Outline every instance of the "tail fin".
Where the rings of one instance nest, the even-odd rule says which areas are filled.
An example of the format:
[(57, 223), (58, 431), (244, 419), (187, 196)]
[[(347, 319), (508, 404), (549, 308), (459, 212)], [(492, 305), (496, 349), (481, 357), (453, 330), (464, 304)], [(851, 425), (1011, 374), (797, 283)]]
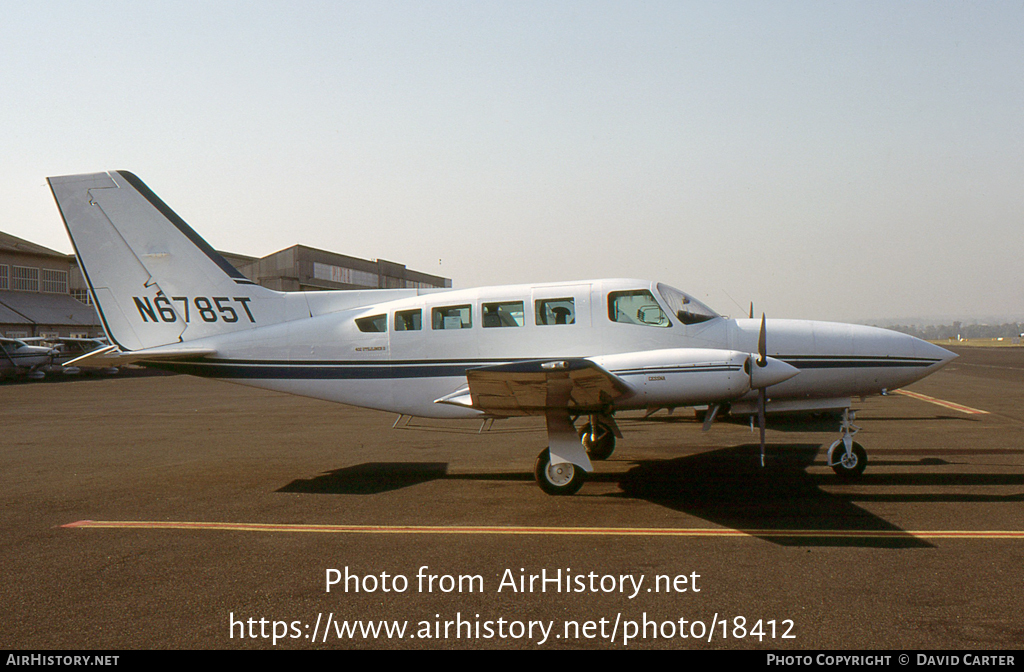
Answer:
[(286, 320), (286, 301), (280, 293), (258, 286), (246, 279), (133, 174), (125, 171), (47, 178), (109, 338), (123, 350), (135, 350), (194, 340), (216, 334), (253, 328)]

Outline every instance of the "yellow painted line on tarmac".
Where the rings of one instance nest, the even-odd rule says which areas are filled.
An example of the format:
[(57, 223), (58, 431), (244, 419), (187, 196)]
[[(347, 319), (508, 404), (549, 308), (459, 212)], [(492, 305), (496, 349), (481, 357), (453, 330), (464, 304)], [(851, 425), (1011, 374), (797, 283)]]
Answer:
[(922, 394), (901, 389), (894, 392), (900, 394), (913, 398), (924, 401), (957, 411), (969, 414), (988, 414), (990, 412), (943, 400), (942, 400)]
[(874, 530), (852, 529), (823, 530), (807, 529), (760, 529), (565, 527), (458, 526), (340, 525), (162, 521), (101, 521), (83, 520), (60, 526), (66, 528), (140, 529), (155, 529), (289, 533), (368, 534), (506, 535), (607, 536), (682, 537), (758, 537), (851, 538), (903, 538), (907, 537), (965, 539), (1024, 539), (1024, 530)]

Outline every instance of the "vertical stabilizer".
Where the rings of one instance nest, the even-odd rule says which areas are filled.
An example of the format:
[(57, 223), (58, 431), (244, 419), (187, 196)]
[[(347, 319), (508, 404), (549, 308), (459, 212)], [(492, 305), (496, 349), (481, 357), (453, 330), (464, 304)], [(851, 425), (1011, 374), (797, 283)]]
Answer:
[(137, 350), (267, 325), (286, 320), (285, 296), (254, 284), (233, 267), (133, 174), (123, 171), (47, 178), (109, 338), (124, 350)]

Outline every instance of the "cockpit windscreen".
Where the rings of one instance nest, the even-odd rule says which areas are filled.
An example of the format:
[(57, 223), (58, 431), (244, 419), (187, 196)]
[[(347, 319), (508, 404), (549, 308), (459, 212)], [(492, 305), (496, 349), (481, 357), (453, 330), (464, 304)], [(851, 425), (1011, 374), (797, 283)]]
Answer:
[(707, 306), (681, 291), (661, 283), (657, 283), (657, 289), (671, 313), (679, 319), (684, 325), (691, 325), (711, 320), (720, 316)]

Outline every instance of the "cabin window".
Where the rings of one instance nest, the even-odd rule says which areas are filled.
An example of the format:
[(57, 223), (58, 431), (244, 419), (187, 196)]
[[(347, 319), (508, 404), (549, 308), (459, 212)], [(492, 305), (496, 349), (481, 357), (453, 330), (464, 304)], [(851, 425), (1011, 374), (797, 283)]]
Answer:
[(438, 307), (432, 309), (432, 329), (437, 330), (464, 329), (471, 328), (472, 324), (471, 313), (471, 306), (467, 305)]
[(525, 310), (523, 301), (487, 303), (482, 304), (482, 322), (484, 328), (499, 327), (522, 327), (525, 323)]
[(395, 331), (417, 331), (422, 329), (422, 312), (419, 308), (414, 310), (396, 311), (395, 316), (395, 322), (394, 327)]
[(575, 323), (575, 318), (574, 299), (570, 297), (566, 298), (546, 299), (536, 301), (536, 323), (539, 325), (562, 325)]
[(664, 327), (669, 327), (670, 323), (667, 316), (655, 300), (650, 291), (646, 290), (633, 290), (629, 291), (611, 292), (608, 296), (608, 316), (613, 322), (617, 322), (647, 326)]
[(361, 332), (386, 332), (387, 328), (387, 314), (382, 314), (369, 317), (360, 318), (355, 321), (357, 326)]

